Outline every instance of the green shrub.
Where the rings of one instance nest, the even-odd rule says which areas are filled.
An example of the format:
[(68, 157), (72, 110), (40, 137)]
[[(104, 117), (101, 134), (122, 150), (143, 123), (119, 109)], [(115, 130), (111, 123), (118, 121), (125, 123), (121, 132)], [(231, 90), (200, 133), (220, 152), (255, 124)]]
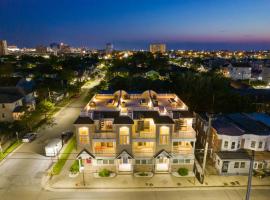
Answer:
[(179, 168), (178, 170), (178, 174), (181, 176), (187, 176), (188, 175), (188, 171), (190, 171), (186, 168)]
[(70, 171), (71, 173), (75, 173), (79, 172), (79, 160), (75, 160), (72, 165), (71, 164)]
[(142, 176), (147, 176), (149, 175), (145, 172), (141, 172), (137, 175)]
[(112, 172), (107, 169), (103, 169), (99, 172), (99, 176), (102, 177), (109, 177), (111, 173)]

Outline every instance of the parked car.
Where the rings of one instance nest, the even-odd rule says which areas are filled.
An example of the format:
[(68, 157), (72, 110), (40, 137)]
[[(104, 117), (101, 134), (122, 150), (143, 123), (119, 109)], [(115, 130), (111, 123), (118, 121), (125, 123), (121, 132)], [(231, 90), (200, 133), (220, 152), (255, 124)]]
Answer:
[(62, 133), (61, 136), (61, 137), (63, 141), (63, 143), (67, 143), (69, 139), (73, 137), (74, 133), (71, 131), (66, 131)]
[(35, 133), (28, 133), (22, 138), (22, 142), (26, 143), (30, 143), (31, 142), (36, 138), (37, 134)]
[(45, 147), (45, 155), (49, 157), (53, 157), (57, 155), (58, 155), (58, 154), (60, 151), (62, 147), (62, 143), (61, 139), (57, 138), (53, 138), (55, 139), (51, 139), (47, 145)]

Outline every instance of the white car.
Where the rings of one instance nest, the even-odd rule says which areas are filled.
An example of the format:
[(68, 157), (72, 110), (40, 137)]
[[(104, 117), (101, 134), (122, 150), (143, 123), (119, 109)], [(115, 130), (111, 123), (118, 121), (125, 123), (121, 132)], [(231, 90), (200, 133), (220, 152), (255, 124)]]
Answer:
[(31, 142), (36, 138), (37, 134), (38, 133), (28, 133), (22, 138), (22, 142), (25, 143), (30, 143)]

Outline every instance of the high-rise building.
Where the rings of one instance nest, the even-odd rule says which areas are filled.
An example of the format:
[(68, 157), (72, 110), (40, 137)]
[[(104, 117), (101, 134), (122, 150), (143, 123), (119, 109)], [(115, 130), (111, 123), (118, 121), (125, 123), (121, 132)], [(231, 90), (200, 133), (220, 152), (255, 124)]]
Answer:
[(155, 53), (165, 53), (166, 51), (166, 45), (164, 44), (150, 44), (150, 52), (154, 54)]
[(7, 41), (5, 40), (0, 40), (0, 56), (5, 55), (9, 54), (8, 53), (7, 45)]
[(106, 54), (111, 54), (113, 51), (113, 44), (111, 43), (107, 43), (106, 46)]

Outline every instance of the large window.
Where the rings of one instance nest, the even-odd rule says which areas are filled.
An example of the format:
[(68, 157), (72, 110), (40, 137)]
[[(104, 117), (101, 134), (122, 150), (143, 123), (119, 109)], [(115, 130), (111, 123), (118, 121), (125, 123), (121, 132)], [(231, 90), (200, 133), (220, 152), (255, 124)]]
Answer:
[(129, 128), (127, 127), (121, 127), (119, 130), (119, 138), (120, 142), (119, 140), (120, 145), (128, 145), (130, 143), (129, 132)]
[(239, 168), (239, 162), (235, 162), (234, 164), (234, 168)]
[(251, 141), (251, 148), (255, 148), (256, 144), (256, 141)]
[(245, 162), (241, 162), (240, 168), (245, 168)]
[(100, 129), (103, 131), (112, 131), (113, 127), (113, 121), (111, 120), (101, 120), (100, 125)]
[(260, 140), (258, 147), (258, 148), (262, 148), (263, 144), (262, 140), (261, 142)]
[(79, 130), (79, 138), (80, 144), (89, 144), (89, 129), (86, 127), (80, 127)]
[(152, 160), (150, 159), (136, 159), (135, 162), (136, 165), (147, 165), (145, 164), (151, 165), (152, 164)]
[(228, 141), (224, 141), (224, 148), (228, 148)]
[(231, 147), (231, 149), (235, 149), (235, 142), (232, 142)]
[(165, 126), (161, 126), (163, 127), (160, 127), (160, 132), (159, 143), (162, 145), (168, 145), (169, 143), (169, 127)]

